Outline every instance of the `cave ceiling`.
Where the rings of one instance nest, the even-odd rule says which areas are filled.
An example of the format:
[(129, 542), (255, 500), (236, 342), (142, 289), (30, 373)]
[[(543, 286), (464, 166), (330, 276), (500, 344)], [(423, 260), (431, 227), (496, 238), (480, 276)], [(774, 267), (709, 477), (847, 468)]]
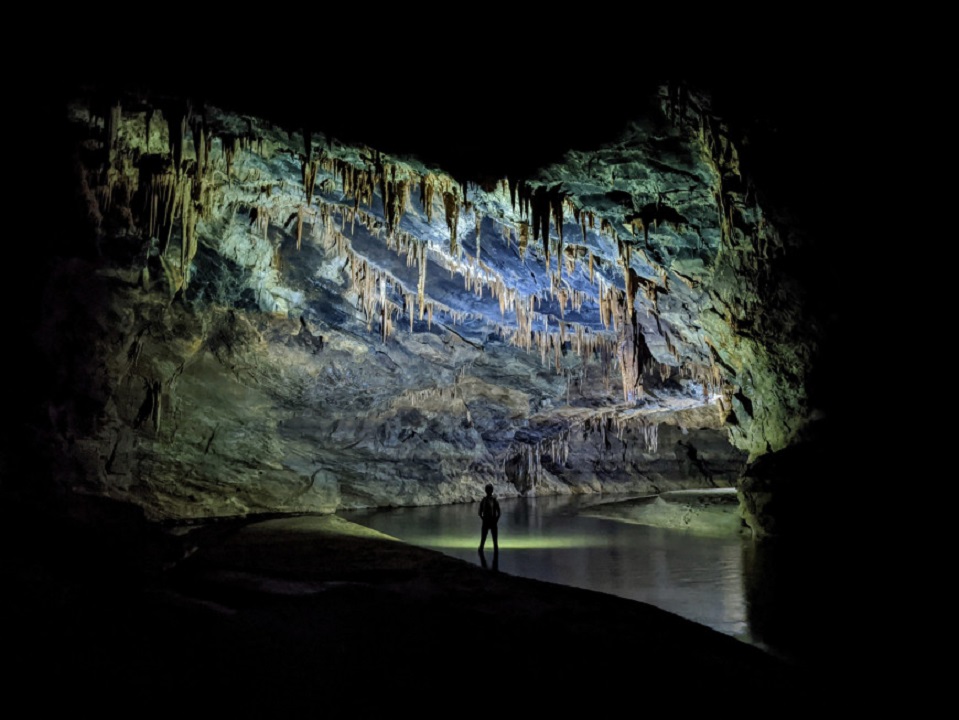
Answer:
[[(775, 201), (776, 183), (759, 184), (765, 157), (749, 152), (749, 140), (769, 131), (750, 113), (763, 104), (747, 93), (749, 109), (682, 82), (650, 82), (600, 96), (605, 101), (518, 110), (515, 103), (423, 91), (415, 99), (379, 104), (355, 91), (308, 93), (299, 85), (80, 83), (69, 87), (66, 124), (74, 196), (97, 274), (127, 299), (116, 302), (118, 359), (101, 373), (139, 389), (98, 400), (135, 433), (151, 421), (158, 437), (161, 407), (186, 422), (179, 399), (200, 347), (239, 377), (236, 339), (207, 319), (191, 340), (188, 320), (226, 310), (232, 324), (240, 312), (255, 338), (295, 337), (298, 356), (284, 363), (316, 366), (298, 392), (289, 374), (260, 370), (259, 382), (287, 412), (284, 428), (305, 426), (296, 404), (329, 408), (394, 408), (398, 400), (464, 404), (466, 425), (487, 447), (467, 453), (467, 466), (498, 465), (516, 442), (539, 444), (597, 421), (646, 427), (666, 422), (676, 426), (722, 428), (736, 447), (753, 457), (786, 446), (814, 412), (805, 387), (821, 330), (808, 314), (807, 293), (794, 275), (805, 254), (788, 209)], [(101, 439), (101, 465), (109, 465), (125, 442), (115, 427), (110, 441)], [(335, 425), (324, 430), (327, 443), (350, 445)], [(206, 454), (221, 419), (206, 418)], [(467, 386), (488, 402), (465, 402)], [(354, 417), (349, 427), (362, 438), (364, 425)], [(753, 124), (734, 121), (731, 107)]]
[[(248, 256), (258, 307), (267, 312), (294, 313), (309, 320), (339, 271), (328, 269), (335, 257), (352, 275), (350, 284), (370, 330), (386, 342), (397, 330), (428, 331), (434, 322), (477, 344), (497, 340), (543, 354), (568, 354), (572, 347), (621, 342), (622, 313), (634, 314), (653, 361), (676, 375), (683, 367), (698, 372), (713, 365), (708, 336), (699, 317), (713, 306), (704, 284), (722, 243), (723, 221), (717, 202), (720, 168), (701, 151), (700, 108), (676, 97), (674, 108), (665, 88), (652, 91), (641, 116), (618, 126), (612, 142), (596, 148), (595, 133), (573, 123), (566, 137), (553, 138), (554, 128), (514, 128), (507, 123), (459, 124), (462, 135), (415, 125), (407, 115), (362, 116), (356, 109), (331, 113), (330, 123), (348, 138), (370, 137), (402, 151), (394, 154), (315, 129), (323, 117), (293, 117), (287, 103), (255, 102), (261, 117), (207, 104), (194, 106), (187, 95), (128, 94), (107, 108), (76, 104), (72, 120), (97, 127), (111, 146), (98, 190), (110, 205), (118, 194), (131, 205), (124, 218), (151, 236), (148, 256), (160, 257), (175, 277), (173, 290), (189, 298), (203, 295), (200, 246), (221, 246), (227, 256), (257, 234), (275, 252), (267, 264)], [(107, 217), (99, 232), (117, 235)], [(639, 384), (627, 389), (623, 399), (633, 400)], [(582, 151), (572, 146), (576, 141), (593, 143)]]

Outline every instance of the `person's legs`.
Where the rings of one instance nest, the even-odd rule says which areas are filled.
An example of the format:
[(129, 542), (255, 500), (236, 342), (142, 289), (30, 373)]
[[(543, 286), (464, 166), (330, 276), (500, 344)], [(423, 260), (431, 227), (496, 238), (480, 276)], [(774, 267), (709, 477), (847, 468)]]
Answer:
[(479, 551), (484, 551), (485, 544), (489, 530), (489, 527), (484, 523), (482, 527), (481, 542), (479, 547)]
[[(498, 534), (497, 525), (493, 524), (490, 529), (492, 537), (494, 548), (494, 552), (498, 552)], [(485, 540), (485, 532), (484, 534), (484, 542)]]

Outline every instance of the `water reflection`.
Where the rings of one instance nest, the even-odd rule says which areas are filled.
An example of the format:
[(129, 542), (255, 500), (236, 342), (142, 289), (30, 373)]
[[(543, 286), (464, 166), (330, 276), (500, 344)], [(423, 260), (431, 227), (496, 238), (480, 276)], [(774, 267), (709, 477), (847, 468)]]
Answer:
[[(680, 531), (627, 524), (608, 519), (584, 517), (577, 513), (584, 504), (595, 502), (595, 498), (575, 496), (507, 499), (501, 501), (498, 568), (501, 572), (594, 590), (648, 603), (695, 621), (742, 640), (758, 643), (751, 631), (744, 588), (744, 541), (738, 536), (720, 538), (695, 536)], [(471, 504), (340, 513), (344, 517), (410, 543), (435, 549), (476, 564), (483, 561), (478, 555), (481, 525), (477, 503)], [(492, 552), (487, 547), (486, 558), (492, 566)]]

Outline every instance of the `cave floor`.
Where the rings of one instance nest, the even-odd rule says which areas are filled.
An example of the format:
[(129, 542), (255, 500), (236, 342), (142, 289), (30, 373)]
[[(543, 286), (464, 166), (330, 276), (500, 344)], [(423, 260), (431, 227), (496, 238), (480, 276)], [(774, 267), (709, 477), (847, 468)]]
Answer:
[(123, 710), (135, 707), (263, 711), (311, 709), (392, 709), (411, 693), (425, 710), (451, 702), (450, 693), (462, 693), (455, 702), (470, 708), (481, 683), (490, 685), (512, 709), (567, 710), (581, 702), (586, 708), (616, 696), (649, 706), (677, 707), (721, 702), (724, 697), (793, 704), (831, 695), (836, 689), (827, 674), (789, 665), (737, 640), (648, 605), (599, 593), (507, 575), (389, 538), (335, 516), (302, 516), (251, 521), (233, 521), (164, 533), (162, 543), (133, 536), (121, 552), (97, 539), (46, 535), (61, 548), (56, 567), (24, 559), (41, 557), (29, 552), (5, 567), (11, 585), (5, 601), (12, 657), (17, 658), (12, 688), (49, 685), (45, 705)]

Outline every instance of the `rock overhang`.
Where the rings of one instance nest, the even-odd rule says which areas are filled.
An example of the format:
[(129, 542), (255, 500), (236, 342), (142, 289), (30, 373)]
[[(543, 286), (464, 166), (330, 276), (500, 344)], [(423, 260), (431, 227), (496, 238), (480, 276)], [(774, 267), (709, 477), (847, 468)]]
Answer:
[[(757, 255), (782, 244), (740, 170), (734, 137), (716, 120), (703, 96), (688, 95), (680, 112), (674, 88), (665, 85), (646, 94), (642, 114), (621, 122), (601, 140), (571, 139), (561, 153), (553, 136), (536, 149), (502, 129), (476, 142), (476, 126), (440, 134), (420, 158), (407, 152), (431, 133), (421, 126), (398, 153), (359, 140), (344, 141), (301, 113), (281, 118), (230, 109), (227, 103), (183, 103), (181, 97), (115, 94), (99, 105), (73, 103), (78, 136), (86, 132), (84, 163), (100, 211), (115, 202), (129, 211), (122, 230), (115, 214), (99, 229), (110, 247), (147, 236), (144, 264), (149, 289), (187, 307), (224, 305), (249, 313), (288, 319), (298, 345), (325, 356), (323, 372), (346, 380), (342, 391), (330, 386), (323, 401), (342, 408), (356, 391), (355, 405), (367, 408), (391, 402), (391, 395), (425, 398), (464, 377), (463, 387), (475, 389), (456, 343), (489, 356), (483, 380), (496, 384), (496, 363), (512, 364), (512, 352), (528, 353), (536, 362), (511, 366), (509, 378), (525, 377), (501, 407), (528, 406), (521, 426), (487, 418), (474, 404), (471, 416), (484, 417), (483, 441), (500, 450), (512, 439), (546, 439), (558, 428), (602, 417), (651, 422), (700, 404), (711, 412), (690, 422), (702, 427), (731, 420), (736, 442), (753, 454), (774, 448), (803, 423), (804, 402), (775, 387), (783, 361), (742, 322), (763, 298), (756, 289)], [(391, 364), (430, 359), (432, 371), (410, 370), (402, 388), (390, 390)], [(103, 136), (109, 133), (111, 108), (119, 109), (116, 137), (127, 156), (103, 159)], [(151, 226), (146, 200), (177, 199), (182, 213), (152, 219), (167, 237)], [(364, 380), (357, 379), (359, 357), (385, 365)], [(145, 188), (173, 180), (167, 196)], [(784, 406), (791, 430), (768, 408)], [(366, 347), (362, 356), (335, 350), (349, 345)], [(417, 124), (408, 118), (395, 129), (395, 137)], [(437, 347), (414, 340), (417, 335), (443, 341)], [(354, 138), (376, 123), (368, 121), (351, 130)], [(577, 398), (577, 382), (593, 385)], [(803, 377), (791, 379), (801, 396)], [(475, 155), (498, 145), (488, 158)]]

